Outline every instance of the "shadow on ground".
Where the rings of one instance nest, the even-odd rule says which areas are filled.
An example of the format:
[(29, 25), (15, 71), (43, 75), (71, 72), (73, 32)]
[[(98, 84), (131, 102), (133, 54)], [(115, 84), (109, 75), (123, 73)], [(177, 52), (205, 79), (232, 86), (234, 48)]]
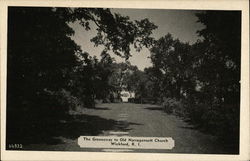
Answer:
[(110, 110), (110, 108), (106, 107), (96, 107), (91, 109), (98, 110)]
[(79, 137), (84, 135), (89, 136), (96, 136), (101, 134), (105, 131), (127, 131), (131, 130), (130, 125), (143, 125), (135, 123), (124, 121), (118, 121), (111, 119), (107, 119), (97, 116), (88, 115), (84, 114), (85, 115), (75, 115), (67, 118), (67, 119), (59, 121), (53, 121), (49, 123), (43, 123), (30, 125), (26, 124), (21, 124), (13, 126), (7, 130), (7, 144), (21, 143), (25, 145), (30, 144), (44, 144), (53, 145), (62, 143), (61, 139), (57, 139), (54, 137), (62, 137), (70, 139), (75, 139)]
[(161, 107), (146, 107), (143, 109), (152, 110), (156, 110), (163, 111), (165, 110)]

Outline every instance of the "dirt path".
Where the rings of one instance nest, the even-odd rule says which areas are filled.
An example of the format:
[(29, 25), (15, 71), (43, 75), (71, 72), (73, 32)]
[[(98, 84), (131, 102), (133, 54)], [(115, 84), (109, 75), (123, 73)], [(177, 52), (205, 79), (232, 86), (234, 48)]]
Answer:
[[(218, 147), (214, 137), (200, 132), (180, 119), (172, 115), (168, 115), (162, 111), (162, 108), (154, 105), (144, 104), (120, 103), (116, 103), (112, 104), (103, 104), (97, 105), (97, 109), (84, 109), (82, 113), (83, 113), (84, 117), (79, 121), (85, 122), (84, 126), (81, 130), (81, 124), (77, 126), (77, 128), (72, 129), (73, 136), (60, 136), (56, 138), (62, 140), (61, 143), (54, 145), (46, 145), (48, 144), (40, 145), (31, 145), (33, 149), (59, 150), (80, 151), (96, 151), (95, 149), (81, 149), (77, 144), (77, 136), (90, 135), (108, 136), (114, 133), (121, 133), (128, 136), (149, 137), (172, 137), (175, 141), (175, 145), (174, 149), (170, 150), (137, 150), (133, 152), (156, 152), (179, 153), (195, 153), (199, 154), (218, 153), (223, 153), (222, 149)], [(97, 151), (102, 151), (104, 149), (98, 149)], [(69, 135), (71, 134), (69, 131)]]

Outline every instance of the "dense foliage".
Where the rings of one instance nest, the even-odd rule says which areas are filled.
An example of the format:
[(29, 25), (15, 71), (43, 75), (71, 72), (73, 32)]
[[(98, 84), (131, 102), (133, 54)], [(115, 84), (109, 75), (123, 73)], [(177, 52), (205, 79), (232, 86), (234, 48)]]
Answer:
[(239, 141), (239, 122), (240, 100), (240, 79), (241, 31), (241, 16), (240, 12), (215, 11), (208, 11), (197, 14), (200, 23), (204, 24), (205, 28), (197, 32), (202, 38), (194, 44), (183, 43), (168, 34), (156, 41), (154, 45), (150, 50), (153, 67), (146, 69), (154, 85), (154, 97), (160, 99), (167, 112), (173, 112), (189, 120), (198, 127), (210, 133), (217, 135), (224, 144), (226, 143), (231, 145), (231, 149), (236, 149)]
[[(8, 83), (7, 92), (7, 131), (11, 139), (19, 136), (30, 135), (24, 131), (35, 131), (44, 127), (54, 121), (58, 121), (62, 118), (65, 118), (70, 110), (75, 110), (76, 107), (94, 107), (94, 98), (106, 98), (110, 91), (114, 91), (118, 88), (109, 84), (111, 75), (114, 73), (112, 59), (107, 52), (110, 50), (116, 54), (127, 59), (130, 57), (130, 46), (133, 45), (138, 51), (144, 46), (149, 47), (152, 43), (153, 39), (150, 35), (156, 26), (147, 19), (139, 21), (130, 21), (128, 17), (124, 17), (115, 13), (111, 13), (110, 9), (92, 8), (64, 8), (30, 7), (8, 7), (8, 64), (7, 79)], [(85, 30), (91, 30), (90, 22), (92, 22), (97, 26), (98, 34), (91, 40), (97, 45), (103, 45), (105, 48), (101, 54), (102, 58), (99, 62), (95, 57), (90, 57), (88, 53), (83, 52), (77, 44), (70, 38), (75, 32), (67, 25), (72, 22), (79, 23), (83, 26)]]

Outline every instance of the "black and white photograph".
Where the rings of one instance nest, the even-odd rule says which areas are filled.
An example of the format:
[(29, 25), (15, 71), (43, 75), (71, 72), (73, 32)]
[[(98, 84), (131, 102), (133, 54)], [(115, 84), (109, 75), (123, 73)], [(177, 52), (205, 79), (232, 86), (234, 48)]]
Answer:
[(241, 90), (242, 16), (242, 10), (163, 9), (141, 8), (85, 7), (35, 6), (7, 6), (7, 26), (6, 113), (6, 128), (5, 151), (38, 151), (124, 153), (196, 154), (240, 155)]

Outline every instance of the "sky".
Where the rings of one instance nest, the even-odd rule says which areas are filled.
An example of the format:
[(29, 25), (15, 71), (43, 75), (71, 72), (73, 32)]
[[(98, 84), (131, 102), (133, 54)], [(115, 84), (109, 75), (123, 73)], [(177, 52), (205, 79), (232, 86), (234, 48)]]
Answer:
[[(164, 36), (169, 32), (173, 37), (178, 39), (183, 42), (188, 42), (191, 44), (195, 43), (199, 38), (196, 32), (204, 27), (203, 25), (197, 22), (197, 18), (194, 14), (198, 11), (186, 10), (173, 10), (151, 9), (111, 9), (111, 12), (119, 13), (124, 16), (129, 16), (131, 20), (139, 20), (147, 18), (156, 25), (159, 27), (155, 30), (154, 30), (152, 35), (156, 40)], [(74, 29), (75, 33), (71, 38), (81, 47), (84, 52), (88, 52), (92, 56), (97, 56), (97, 58), (100, 58), (101, 51), (104, 49), (102, 46), (94, 47), (94, 43), (90, 42), (90, 39), (95, 36), (97, 32), (93, 23), (90, 24), (91, 30), (87, 31), (80, 25), (76, 22), (69, 25)], [(130, 63), (137, 66), (139, 70), (144, 70), (144, 68), (152, 66), (152, 64), (149, 57), (150, 53), (147, 48), (143, 48), (140, 52), (136, 52), (132, 47), (131, 52), (132, 57), (129, 58)], [(124, 58), (119, 57), (110, 52), (111, 56), (115, 58), (116, 62), (124, 62)]]

